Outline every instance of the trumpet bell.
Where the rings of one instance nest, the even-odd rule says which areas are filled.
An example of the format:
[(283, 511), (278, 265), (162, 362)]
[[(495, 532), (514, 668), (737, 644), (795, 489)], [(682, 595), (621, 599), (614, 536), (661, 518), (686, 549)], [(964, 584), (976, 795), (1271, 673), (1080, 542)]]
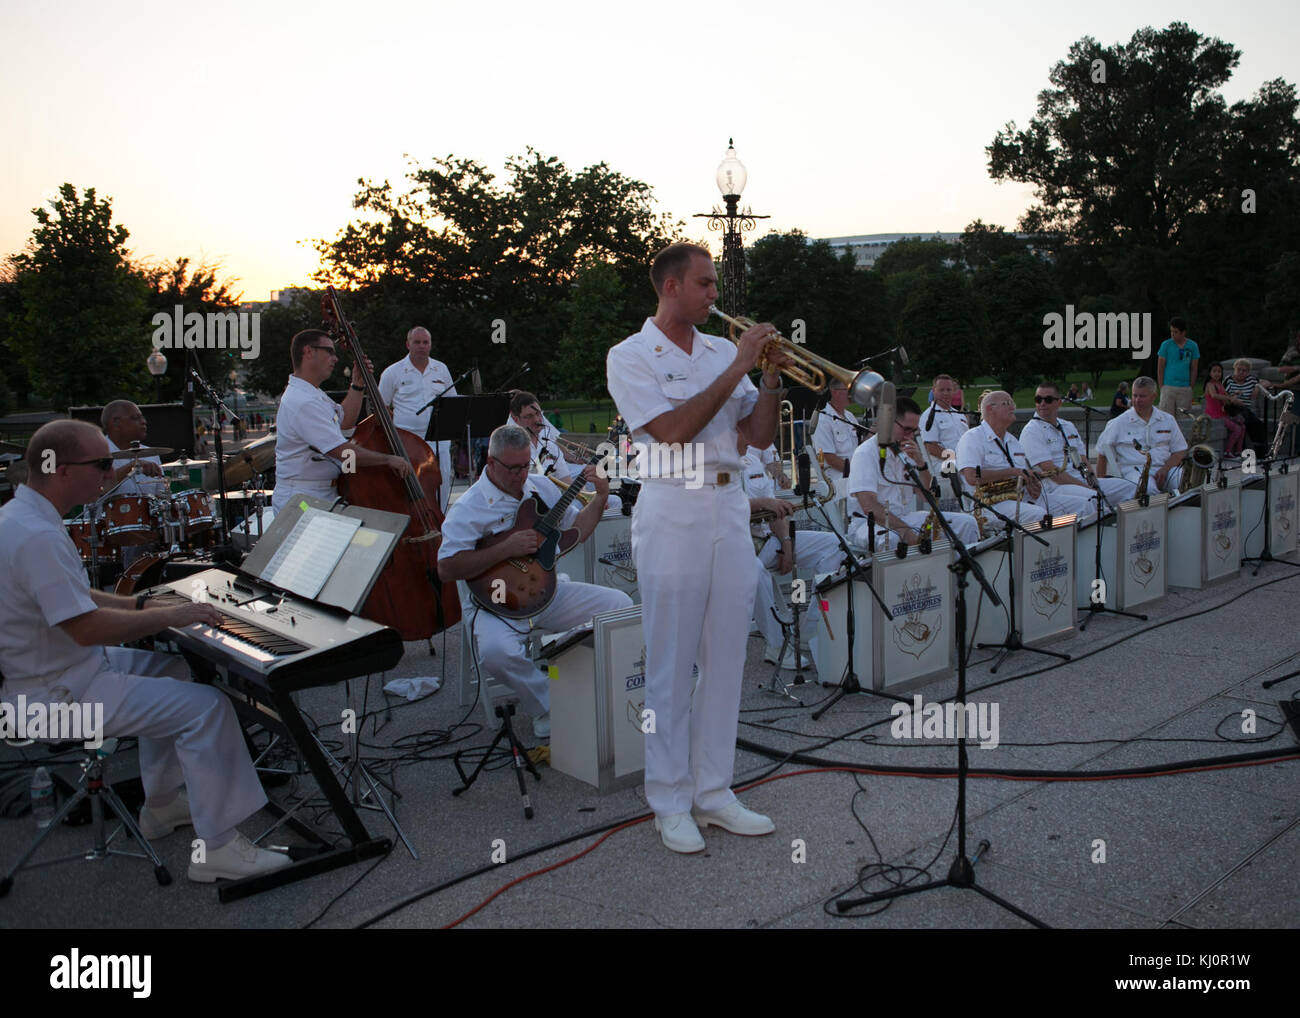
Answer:
[(861, 370), (854, 376), (849, 387), (850, 396), (853, 401), (860, 406), (873, 408), (879, 403), (885, 380), (879, 373), (869, 370)]

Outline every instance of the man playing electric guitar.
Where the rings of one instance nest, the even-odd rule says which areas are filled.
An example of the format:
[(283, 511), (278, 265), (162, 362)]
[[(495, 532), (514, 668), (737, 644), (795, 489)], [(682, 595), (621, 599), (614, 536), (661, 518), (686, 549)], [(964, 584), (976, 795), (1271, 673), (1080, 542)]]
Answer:
[[(518, 512), (526, 500), (537, 499), (539, 517), (559, 501), (563, 493), (550, 479), (528, 473), (531, 458), (529, 434), (521, 428), (510, 424), (496, 429), (490, 439), (487, 467), (477, 482), (451, 506), (444, 521), (438, 562), (440, 577), (446, 581), (473, 580), (508, 559), (537, 568), (531, 557), (549, 540), (536, 528), (522, 528), (495, 544), (483, 540), (514, 529)], [(532, 628), (548, 633), (563, 632), (590, 621), (593, 615), (631, 606), (631, 599), (621, 591), (579, 582), (560, 582), (548, 604), (531, 618), (509, 619), (493, 613), (489, 601), (506, 607), (508, 581), (490, 592), (483, 611), (475, 609), (467, 623), (477, 644), (480, 667), (485, 674), (501, 679), (520, 697), (522, 709), (533, 715), (534, 734), (540, 739), (549, 738), (549, 680), (525, 654), (525, 638)], [(609, 481), (590, 465), (583, 473), (595, 484), (596, 496), (580, 513), (572, 503), (553, 529), (560, 532), (576, 527), (577, 543), (590, 537), (604, 510)]]

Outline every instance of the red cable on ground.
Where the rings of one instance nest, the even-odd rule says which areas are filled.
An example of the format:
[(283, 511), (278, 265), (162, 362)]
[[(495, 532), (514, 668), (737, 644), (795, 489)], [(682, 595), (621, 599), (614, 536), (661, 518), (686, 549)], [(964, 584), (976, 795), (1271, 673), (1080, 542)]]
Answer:
[[(1011, 776), (995, 773), (968, 771), (968, 777), (995, 780), (1044, 782), (1108, 781), (1168, 776), (1259, 765), (1300, 759), (1300, 751), (1294, 754), (1257, 761), (1248, 761), (1219, 765), (1208, 765), (1124, 775), (1034, 776), (1022, 775)], [(499, 888), (471, 910), (441, 928), (449, 931), (481, 910), (507, 890), (532, 878), (563, 867), (587, 855), (615, 834), (648, 821), (653, 817), (648, 815), (624, 823), (607, 831), (581, 852), (555, 863), (520, 876)], [(770, 782), (811, 774), (832, 773), (850, 773), (885, 776), (950, 779), (956, 775), (956, 771), (939, 773), (913, 773), (895, 770), (883, 771), (871, 768), (847, 765), (840, 766), (809, 768), (784, 774), (775, 774), (737, 788), (737, 791), (745, 791)]]

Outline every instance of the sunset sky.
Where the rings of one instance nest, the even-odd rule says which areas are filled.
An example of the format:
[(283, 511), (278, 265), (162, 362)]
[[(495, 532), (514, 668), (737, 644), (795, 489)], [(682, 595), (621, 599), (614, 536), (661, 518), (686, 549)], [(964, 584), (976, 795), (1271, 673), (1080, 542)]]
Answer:
[(719, 197), (712, 178), (731, 135), (750, 176), (742, 202), (773, 217), (758, 230), (802, 228), (814, 236), (904, 231), (955, 231), (977, 218), (1011, 228), (1029, 200), (1028, 188), (991, 182), (983, 149), (1007, 120), (1026, 125), (1052, 65), (1084, 34), (1107, 44), (1128, 40), (1136, 29), (1180, 20), (1243, 51), (1226, 96), (1230, 102), (1248, 97), (1268, 78), (1300, 79), (1300, 5), (1264, 0), (1044, 4), (1019, 0), (994, 4), (837, 2), (619, 5), (558, 0), (552, 3), (230, 2), (219, 5), (71, 0), (56, 4), (6, 1), (0, 11), (3, 164), (0, 168), (0, 256), (21, 250), (35, 223), (30, 213), (65, 181), (109, 195), (137, 258), (217, 261), (249, 300), (307, 280), (317, 261), (308, 240), (333, 236), (349, 220), (357, 177), (401, 182), (408, 154), (421, 161), (451, 153), (497, 169), (529, 144), (576, 170), (598, 161), (653, 186), (661, 210), (687, 221), (690, 235), (707, 236), (691, 213), (706, 212)]

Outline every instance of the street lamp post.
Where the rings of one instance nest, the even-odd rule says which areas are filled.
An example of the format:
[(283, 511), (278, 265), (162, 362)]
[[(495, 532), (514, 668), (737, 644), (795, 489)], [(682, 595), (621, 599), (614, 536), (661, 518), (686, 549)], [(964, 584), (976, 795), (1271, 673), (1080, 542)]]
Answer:
[(754, 215), (751, 208), (739, 209), (740, 197), (747, 180), (747, 171), (736, 155), (733, 139), (729, 139), (728, 148), (716, 172), (715, 179), (726, 207), (724, 211), (715, 205), (710, 213), (695, 214), (695, 218), (706, 218), (710, 230), (723, 232), (722, 284), (719, 302), (723, 311), (732, 316), (744, 316), (746, 306), (745, 262), (742, 232), (755, 229), (756, 220), (770, 218), (764, 215)]
[(147, 367), (154, 380), (155, 390), (155, 404), (161, 403), (161, 380), (166, 371), (168, 362), (166, 357), (159, 349), (154, 349), (147, 358)]

